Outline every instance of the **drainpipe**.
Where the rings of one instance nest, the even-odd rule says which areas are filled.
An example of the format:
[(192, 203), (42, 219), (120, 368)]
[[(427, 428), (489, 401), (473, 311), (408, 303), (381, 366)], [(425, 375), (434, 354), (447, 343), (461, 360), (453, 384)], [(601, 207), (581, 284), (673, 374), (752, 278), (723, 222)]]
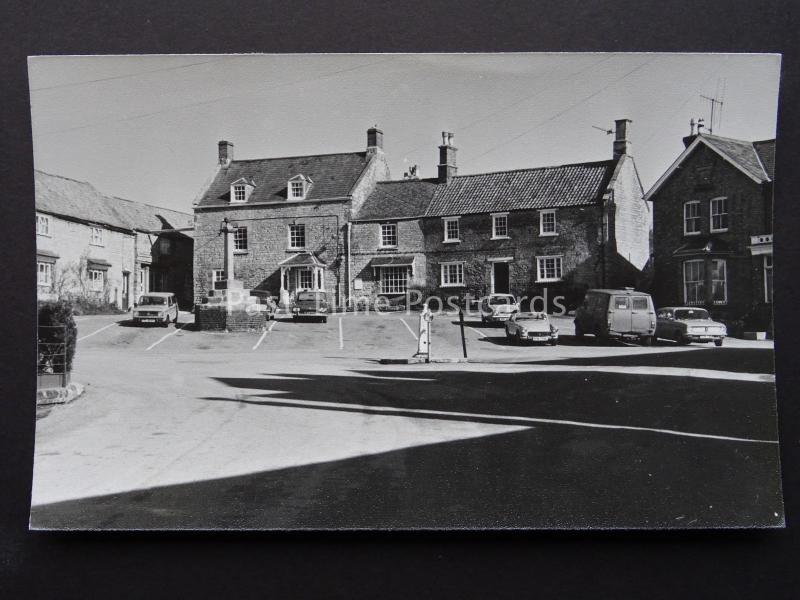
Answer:
[(350, 305), (352, 291), (351, 288), (351, 236), (351, 222), (348, 220), (346, 224), (346, 286), (347, 291), (346, 296), (346, 303), (345, 308)]

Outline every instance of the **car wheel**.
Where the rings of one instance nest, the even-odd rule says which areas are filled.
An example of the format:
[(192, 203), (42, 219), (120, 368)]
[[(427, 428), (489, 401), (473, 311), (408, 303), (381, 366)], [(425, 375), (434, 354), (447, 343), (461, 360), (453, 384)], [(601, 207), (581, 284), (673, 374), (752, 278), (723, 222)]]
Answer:
[(481, 323), (485, 325), (486, 323), (486, 317), (483, 315), (481, 315)]
[(558, 340), (556, 339), (551, 339), (549, 343), (552, 346), (556, 346), (558, 344)]
[(579, 324), (576, 321), (575, 326), (575, 337), (577, 338), (581, 338), (584, 336), (584, 332)]
[(714, 342), (715, 346), (719, 347), (723, 346), (723, 339), (716, 339), (718, 340), (714, 340)]
[(322, 320), (323, 323), (327, 323), (328, 320), (327, 317), (323, 317)]
[(292, 318), (292, 320), (296, 323), (298, 321), (298, 317), (297, 315), (293, 315)]
[(653, 336), (641, 336), (640, 338), (640, 342), (642, 346), (652, 346), (653, 342)]
[(515, 340), (516, 342), (516, 344), (521, 345), (523, 344), (523, 340), (519, 332), (517, 332)]
[(169, 315), (167, 315), (162, 323), (163, 328), (164, 327), (168, 327), (170, 323), (170, 320)]
[(677, 337), (677, 342), (681, 345), (690, 345), (692, 340), (679, 334)]
[(175, 317), (173, 321), (173, 322), (177, 327), (179, 320), (179, 312), (176, 311)]

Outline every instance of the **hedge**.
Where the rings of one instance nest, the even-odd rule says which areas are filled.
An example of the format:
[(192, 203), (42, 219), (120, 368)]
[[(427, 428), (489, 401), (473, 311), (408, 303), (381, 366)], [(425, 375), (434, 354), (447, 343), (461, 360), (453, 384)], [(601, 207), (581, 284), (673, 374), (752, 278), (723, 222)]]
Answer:
[(77, 328), (73, 316), (73, 304), (63, 299), (56, 301), (41, 301), (38, 305), (38, 326), (65, 326), (65, 329), (58, 329), (38, 328), (38, 343), (65, 343), (66, 354), (65, 361), (66, 373), (71, 371), (76, 348), (77, 334)]

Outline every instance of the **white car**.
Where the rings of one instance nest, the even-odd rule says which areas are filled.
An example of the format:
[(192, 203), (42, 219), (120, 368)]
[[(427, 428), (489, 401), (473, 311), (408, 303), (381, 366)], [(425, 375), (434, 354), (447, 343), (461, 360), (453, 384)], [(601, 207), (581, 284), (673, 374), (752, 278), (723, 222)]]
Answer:
[(171, 321), (177, 325), (179, 312), (177, 301), (173, 293), (157, 292), (142, 295), (134, 307), (132, 316), (134, 323), (138, 324), (147, 323), (158, 324), (164, 326), (168, 326)]
[(559, 336), (558, 329), (552, 325), (547, 314), (542, 312), (536, 312), (532, 313), (516, 313), (507, 321), (505, 326), (507, 339), (513, 343), (534, 342), (541, 342), (556, 346)]
[(480, 306), (481, 320), (484, 323), (507, 322), (513, 314), (520, 312), (519, 304), (514, 296), (510, 294), (491, 294), (483, 299)]

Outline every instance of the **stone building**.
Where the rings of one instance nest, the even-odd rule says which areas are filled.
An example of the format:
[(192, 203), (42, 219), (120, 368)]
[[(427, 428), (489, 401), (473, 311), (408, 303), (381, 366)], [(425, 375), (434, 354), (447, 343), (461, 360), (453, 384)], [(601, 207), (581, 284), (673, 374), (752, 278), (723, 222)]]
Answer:
[(772, 317), (772, 212), (775, 140), (750, 142), (701, 133), (684, 137), (684, 150), (647, 193), (646, 197), (654, 206), (655, 297), (658, 305), (695, 305), (707, 308), (713, 316), (726, 322), (734, 332), (742, 328), (770, 330)]
[(367, 130), (366, 151), (344, 153), (244, 160), (234, 159), (232, 142), (220, 141), (218, 147), (218, 166), (210, 184), (202, 190), (195, 204), (194, 301), (200, 304), (224, 279), (224, 243), (219, 233), (222, 222), (226, 218), (236, 226), (234, 254), (234, 275), (246, 289), (279, 297), (284, 304), (300, 289), (326, 290), (334, 304), (344, 305), (350, 278), (346, 261), (347, 225), (353, 212), (358, 210), (375, 187), (375, 182), (389, 178), (389, 169), (383, 153), (383, 133), (374, 127)]
[(37, 298), (52, 299), (59, 297), (83, 297), (94, 301), (110, 303), (123, 310), (129, 309), (140, 294), (150, 291), (168, 291), (176, 294), (182, 306), (187, 308), (191, 305), (192, 285), (192, 215), (102, 194), (90, 184), (35, 170), (35, 192), (37, 256)]
[(650, 257), (651, 214), (629, 148), (628, 119), (617, 120), (612, 158), (604, 161), (458, 176), (453, 135), (445, 132), (439, 151), (438, 177), (431, 179), (417, 179), (412, 175), (401, 181), (381, 182), (354, 216), (351, 235), (354, 294), (385, 298), (397, 303), (408, 288), (418, 288), (424, 295), (473, 297), (506, 292), (530, 298), (547, 294), (549, 311), (556, 296), (564, 296), (561, 302), (571, 309), (581, 300), (586, 289), (596, 287), (636, 286)]

